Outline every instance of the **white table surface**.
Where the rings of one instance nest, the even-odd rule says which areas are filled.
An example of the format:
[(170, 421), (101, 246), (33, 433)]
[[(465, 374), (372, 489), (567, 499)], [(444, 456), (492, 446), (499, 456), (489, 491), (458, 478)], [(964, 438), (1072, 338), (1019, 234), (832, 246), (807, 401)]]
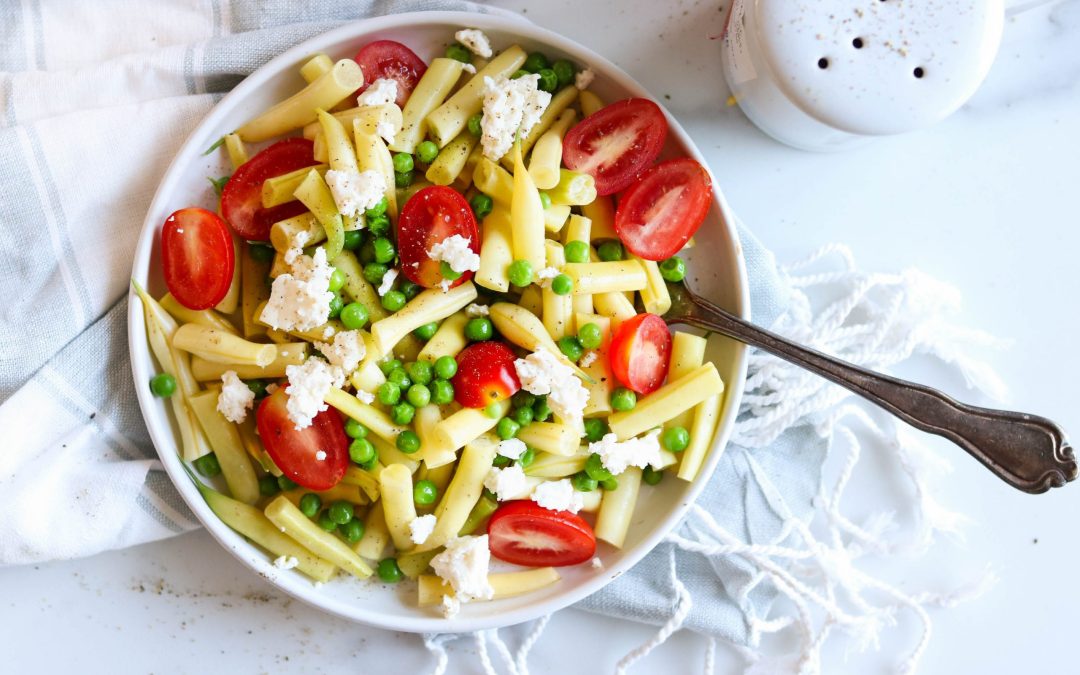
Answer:
[[(1080, 362), (1075, 356), (1080, 278), (1074, 267), (1080, 244), (1075, 202), (1080, 175), (1080, 1), (1029, 12), (1007, 22), (1003, 47), (984, 87), (962, 111), (928, 131), (886, 140), (844, 154), (809, 154), (782, 147), (759, 133), (735, 108), (728, 108), (719, 65), (720, 2), (691, 0), (600, 2), (501, 0), (498, 5), (520, 10), (536, 22), (586, 44), (619, 64), (663, 100), (696, 139), (735, 210), (782, 261), (791, 261), (827, 242), (846, 242), (864, 269), (891, 271), (915, 266), (964, 290), (965, 307), (958, 319), (1014, 341), (1010, 349), (985, 355), (1011, 385), (1010, 405), (1054, 418), (1078, 434)], [(291, 600), (242, 567), (200, 531), (164, 542), (76, 561), (0, 570), (5, 672), (135, 673), (140, 672), (425, 672), (435, 663), (416, 636), (385, 632), (336, 620)], [(1032, 498), (1004, 486), (948, 444), (934, 445), (954, 459), (955, 473), (938, 481), (942, 502), (971, 516), (964, 544), (945, 542), (925, 557), (872, 563), (873, 568), (908, 590), (949, 588), (993, 567), (1001, 581), (979, 601), (932, 613), (936, 628), (921, 669), (930, 673), (1075, 672), (1070, 656), (1080, 591), (1071, 574), (1080, 558), (1073, 515), (1080, 505), (1080, 487)], [(609, 672), (618, 657), (652, 635), (652, 629), (569, 610), (556, 615), (529, 662), (533, 672)], [(865, 672), (894, 664), (918, 639), (917, 622), (901, 614), (898, 626), (885, 632), (879, 652), (845, 657), (842, 637), (826, 647), (825, 672)], [(677, 634), (635, 669), (639, 672), (696, 672), (702, 665), (705, 639), (685, 632)], [(889, 461), (870, 457), (844, 505), (853, 515), (868, 511), (883, 493), (902, 495)], [(919, 363), (902, 371), (964, 395), (958, 379), (932, 363)], [(451, 672), (481, 672), (469, 644), (452, 649)], [(742, 662), (734, 653), (720, 646), (716, 672), (728, 672)], [(521, 630), (504, 631), (513, 645)]]

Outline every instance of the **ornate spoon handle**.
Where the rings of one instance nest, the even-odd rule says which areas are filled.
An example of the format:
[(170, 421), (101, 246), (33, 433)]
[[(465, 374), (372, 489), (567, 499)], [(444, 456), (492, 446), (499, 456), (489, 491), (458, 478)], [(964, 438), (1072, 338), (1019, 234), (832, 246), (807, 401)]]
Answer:
[(752, 346), (757, 347), (817, 374), (871, 401), (918, 429), (945, 437), (960, 446), (1003, 480), (1020, 490), (1034, 494), (1045, 492), (1052, 487), (1061, 487), (1077, 477), (1078, 467), (1061, 427), (1048, 419), (1030, 414), (981, 408), (961, 403), (932, 388), (870, 371), (795, 343), (743, 320), (684, 288), (671, 285), (673, 308), (664, 318), (670, 323), (682, 323), (716, 331)]

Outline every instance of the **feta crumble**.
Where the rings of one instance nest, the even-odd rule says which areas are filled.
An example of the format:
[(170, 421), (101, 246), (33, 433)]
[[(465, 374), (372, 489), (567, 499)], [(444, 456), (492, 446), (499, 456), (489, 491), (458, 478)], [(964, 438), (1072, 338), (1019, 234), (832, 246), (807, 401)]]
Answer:
[(591, 85), (595, 78), (595, 74), (591, 69), (587, 68), (578, 72), (575, 77), (575, 87), (580, 90), (586, 89)]
[(399, 129), (392, 123), (388, 121), (381, 121), (376, 124), (376, 133), (385, 140), (388, 146), (393, 144)]
[(287, 556), (283, 555), (278, 557), (273, 561), (273, 565), (278, 569), (287, 570), (292, 569), (298, 566), (299, 560), (294, 556)]
[(343, 216), (354, 217), (366, 210), (375, 207), (382, 199), (387, 188), (386, 181), (381, 173), (373, 170), (358, 172), (351, 170), (337, 170), (331, 169), (326, 172), (325, 179), (333, 197), (339, 213)]
[(530, 74), (511, 80), (504, 76), (495, 79), (484, 77), (483, 115), (481, 121), (483, 155), (492, 161), (498, 161), (509, 151), (516, 137), (526, 135), (539, 121), (542, 114), (550, 102), (551, 94), (538, 89), (539, 74)]
[(588, 402), (589, 394), (571, 368), (548, 351), (541, 349), (515, 361), (515, 370), (523, 388), (531, 393), (539, 395), (548, 394), (548, 403), (552, 411), (564, 421), (576, 425), (581, 422), (584, 409)]
[(585, 368), (591, 366), (598, 358), (598, 352), (595, 350), (588, 350), (581, 358), (578, 362), (579, 367)]
[(315, 455), (316, 460), (319, 461), (325, 461), (327, 454), (326, 452), (322, 450), (318, 450)]
[(370, 405), (375, 401), (375, 397), (372, 393), (362, 390), (358, 389), (355, 394), (357, 399), (366, 404)]
[(291, 272), (282, 274), (273, 280), (271, 295), (260, 315), (260, 320), (275, 330), (309, 330), (324, 324), (329, 320), (330, 305), (335, 294), (328, 289), (333, 268), (327, 263), (325, 249), (319, 247), (312, 258), (301, 253), (293, 257)]
[(467, 73), (475, 75), (477, 71), (476, 67), (470, 63), (464, 63), (463, 66), (463, 71)]
[(398, 84), (396, 80), (384, 78), (379, 78), (372, 82), (357, 98), (357, 106), (377, 106), (395, 102), (398, 92)]
[(459, 42), (474, 54), (483, 58), (491, 58), (493, 51), (488, 37), (481, 31), (477, 29), (460, 29), (455, 34), (455, 39)]
[(435, 573), (453, 588), (456, 599), (460, 602), (467, 602), (474, 599), (489, 600), (494, 596), (494, 590), (488, 581), (488, 572), (490, 564), (490, 554), (487, 534), (479, 536), (463, 536), (450, 540), (446, 545), (444, 551), (435, 556), (430, 563)]
[(307, 231), (301, 230), (295, 233), (289, 242), (289, 247), (283, 257), (285, 262), (291, 266), (296, 262), (297, 258), (303, 254), (303, 247), (308, 243), (310, 236)]
[(529, 493), (529, 484), (522, 468), (517, 465), (512, 465), (505, 468), (491, 467), (484, 480), (484, 487), (495, 494), (497, 501), (505, 501), (524, 498)]
[(434, 245), (427, 253), (432, 260), (446, 262), (455, 273), (462, 274), (468, 271), (478, 271), (480, 264), (480, 256), (469, 247), (472, 239), (455, 234)]
[(515, 438), (501, 440), (497, 445), (497, 454), (515, 461), (519, 459), (527, 450), (526, 444), (519, 439)]
[(409, 526), (409, 531), (412, 542), (417, 545), (421, 545), (425, 543), (433, 531), (437, 522), (437, 517), (433, 514), (428, 514), (411, 519)]
[(254, 392), (240, 380), (235, 371), (229, 370), (222, 374), (223, 385), (217, 400), (216, 409), (229, 421), (235, 423), (242, 423), (247, 415), (247, 411), (252, 408), (255, 396)]
[(489, 306), (473, 303), (466, 307), (465, 312), (468, 317), (472, 318), (489, 316)]
[(550, 266), (540, 269), (536, 274), (536, 278), (539, 284), (543, 288), (550, 288), (552, 279), (553, 279), (561, 273), (557, 268)]
[(445, 619), (449, 619), (455, 617), (460, 612), (461, 602), (456, 597), (449, 595), (443, 595), (442, 600), (442, 613)]
[(591, 568), (599, 570), (604, 569), (604, 565), (602, 560), (598, 557), (593, 557), (590, 562)]
[(531, 496), (532, 501), (544, 508), (555, 511), (568, 511), (575, 514), (583, 508), (583, 496), (574, 489), (570, 480), (565, 478), (557, 481), (547, 481), (540, 484), (535, 488)]
[(378, 295), (382, 297), (392, 290), (395, 281), (399, 274), (398, 269), (389, 269), (385, 273), (377, 290)]
[(285, 368), (289, 384), (284, 392), (289, 395), (286, 405), (289, 418), (295, 425), (296, 430), (300, 430), (310, 426), (315, 416), (328, 408), (323, 399), (328, 391), (334, 387), (340, 387), (344, 382), (344, 377), (340, 369), (333, 366), (322, 359), (313, 356), (300, 365), (290, 365)]
[(341, 369), (344, 375), (348, 375), (357, 368), (360, 362), (366, 356), (366, 346), (358, 330), (350, 330), (337, 333), (334, 337), (332, 343), (316, 342), (315, 346), (326, 358), (330, 364)]
[(629, 466), (644, 468), (649, 465), (658, 468), (662, 463), (661, 450), (658, 438), (660, 432), (654, 431), (644, 436), (619, 442), (615, 434), (611, 433), (607, 434), (599, 441), (590, 443), (589, 451), (600, 455), (603, 466), (614, 475), (622, 474)]

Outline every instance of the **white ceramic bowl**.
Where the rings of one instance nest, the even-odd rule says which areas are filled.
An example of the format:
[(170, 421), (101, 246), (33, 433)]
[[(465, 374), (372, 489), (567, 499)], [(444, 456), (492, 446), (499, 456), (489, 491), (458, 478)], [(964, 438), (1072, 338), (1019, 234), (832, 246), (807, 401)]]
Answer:
[[(189, 507), (209, 531), (236, 558), (293, 597), (341, 617), (384, 628), (414, 632), (470, 631), (515, 624), (550, 613), (596, 592), (647, 554), (677, 523), (711, 476), (734, 424), (746, 370), (745, 347), (723, 339), (709, 354), (727, 385), (722, 416), (714, 446), (697, 480), (690, 484), (672, 478), (642, 492), (625, 545), (621, 550), (602, 543), (597, 551), (605, 566), (601, 572), (586, 565), (560, 569), (562, 581), (537, 593), (496, 601), (465, 605), (458, 616), (448, 621), (430, 609), (415, 607), (415, 584), (384, 585), (377, 580), (362, 582), (343, 574), (319, 588), (300, 573), (275, 569), (266, 554), (225, 525), (212, 513), (184, 471), (178, 454), (177, 433), (166, 404), (153, 397), (145, 384), (157, 370), (148, 347), (141, 304), (133, 293), (129, 297), (129, 343), (136, 388), (144, 418), (164, 466)], [(132, 276), (158, 297), (166, 290), (160, 273), (159, 229), (165, 218), (177, 208), (195, 205), (215, 209), (217, 204), (206, 178), (230, 172), (224, 153), (202, 154), (217, 138), (303, 86), (297, 69), (311, 53), (324, 52), (335, 58), (352, 56), (364, 43), (381, 37), (401, 41), (427, 60), (441, 54), (459, 27), (477, 27), (487, 32), (497, 49), (515, 43), (591, 67), (597, 75), (593, 90), (608, 102), (631, 96), (652, 97), (638, 84), (610, 62), (574, 42), (520, 20), (501, 16), (445, 12), (429, 12), (393, 15), (356, 22), (298, 44), (253, 73), (223, 99), (189, 137), (166, 172), (149, 210), (136, 250)], [(688, 255), (694, 287), (743, 317), (749, 316), (749, 298), (744, 263), (731, 212), (718, 190), (715, 202)], [(665, 155), (688, 155), (706, 163), (678, 123), (669, 117), (670, 133)]]

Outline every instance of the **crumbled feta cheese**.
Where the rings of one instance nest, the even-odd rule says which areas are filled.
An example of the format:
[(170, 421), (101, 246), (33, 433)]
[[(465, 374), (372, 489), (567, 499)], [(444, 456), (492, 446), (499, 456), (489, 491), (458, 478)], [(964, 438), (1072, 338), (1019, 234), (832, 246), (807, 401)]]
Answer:
[(389, 269), (384, 275), (377, 289), (377, 292), (380, 297), (384, 296), (392, 290), (395, 281), (399, 274), (398, 269)]
[(591, 568), (599, 570), (604, 568), (603, 561), (598, 557), (594, 557), (590, 562)]
[(316, 460), (319, 461), (325, 461), (327, 454), (326, 452), (322, 450), (318, 450), (315, 455)]
[(384, 120), (377, 123), (376, 126), (376, 133), (386, 141), (387, 145), (393, 144), (398, 130), (396, 126), (392, 123)]
[(300, 254), (293, 259), (291, 272), (282, 274), (273, 280), (271, 295), (260, 315), (260, 321), (277, 330), (309, 330), (326, 323), (329, 319), (330, 304), (335, 294), (328, 289), (333, 269), (327, 262), (324, 248), (318, 248), (312, 257)]
[(247, 415), (247, 411), (252, 408), (255, 396), (254, 392), (240, 380), (235, 371), (229, 370), (222, 374), (223, 385), (217, 400), (216, 409), (228, 420), (235, 423), (243, 422)]
[(372, 393), (362, 390), (357, 389), (356, 394), (356, 398), (367, 405), (371, 405), (374, 401), (375, 397)]
[(518, 135), (524, 136), (538, 123), (543, 112), (551, 101), (551, 94), (538, 89), (539, 74), (530, 74), (511, 80), (504, 76), (495, 79), (484, 77), (483, 115), (481, 121), (483, 155), (492, 161), (498, 161), (508, 152)]
[(450, 540), (446, 545), (444, 551), (435, 556), (430, 563), (435, 573), (452, 587), (459, 602), (466, 602), (476, 599), (487, 600), (493, 598), (494, 590), (487, 579), (490, 562), (490, 554), (487, 534), (479, 536), (463, 536)]
[(455, 273), (462, 274), (468, 271), (478, 271), (480, 264), (480, 256), (471, 249), (470, 245), (471, 239), (455, 234), (434, 245), (427, 253), (432, 260), (446, 262)]
[(283, 555), (278, 557), (273, 561), (273, 565), (278, 569), (287, 570), (297, 567), (300, 561), (294, 556), (287, 556)]
[(542, 483), (535, 488), (531, 496), (532, 501), (544, 508), (555, 511), (568, 511), (576, 514), (583, 506), (583, 496), (574, 489), (570, 479), (564, 479), (556, 481), (547, 481)]
[(307, 428), (317, 414), (329, 408), (324, 401), (325, 394), (333, 387), (339, 387), (345, 382), (341, 369), (332, 366), (322, 359), (313, 356), (300, 365), (290, 365), (285, 368), (289, 384), (284, 392), (289, 396), (286, 405), (289, 418), (295, 425), (296, 430)]
[(662, 464), (661, 449), (658, 440), (659, 432), (655, 431), (643, 436), (619, 442), (615, 434), (611, 433), (607, 434), (599, 441), (590, 443), (589, 452), (599, 454), (604, 467), (614, 475), (622, 474), (628, 466), (635, 466), (639, 468), (644, 468), (649, 465), (658, 468)]
[(484, 58), (489, 58), (494, 54), (488, 37), (481, 31), (477, 29), (461, 29), (455, 33), (455, 39), (477, 56)]
[(461, 602), (456, 597), (449, 595), (443, 595), (442, 600), (442, 613), (445, 619), (449, 619), (455, 617), (460, 612)]
[(463, 71), (470, 74), (476, 74), (477, 70), (473, 64), (469, 63), (465, 63), (463, 66)]
[(515, 438), (501, 440), (497, 446), (497, 454), (501, 456), (506, 457), (512, 460), (517, 460), (527, 451), (527, 447), (525, 443), (519, 439)]
[(333, 197), (339, 213), (343, 216), (354, 217), (366, 210), (375, 207), (382, 199), (387, 187), (385, 179), (380, 172), (373, 170), (358, 172), (351, 170), (337, 170), (331, 169), (326, 172), (325, 179)]
[(549, 266), (541, 269), (536, 273), (536, 279), (542, 288), (550, 288), (552, 279), (559, 275), (560, 271), (554, 267)]
[(452, 280), (444, 279), (439, 282), (439, 285), (444, 293), (449, 292), (450, 288), (453, 283)]
[(304, 230), (300, 230), (295, 233), (289, 242), (289, 247), (283, 256), (285, 261), (289, 266), (293, 265), (299, 256), (303, 254), (303, 247), (308, 243), (310, 236), (308, 232)]
[(514, 499), (521, 499), (527, 496), (529, 491), (529, 484), (522, 468), (518, 465), (512, 465), (505, 468), (491, 467), (484, 481), (484, 487), (496, 494), (497, 501), (506, 501)]
[(417, 545), (422, 545), (432, 533), (437, 522), (436, 516), (432, 514), (428, 514), (411, 519), (409, 526), (410, 537), (413, 543)]
[(328, 339), (332, 338), (335, 334), (335, 330), (333, 326), (328, 324), (324, 328), (322, 332), (322, 336), (324, 339)]
[(366, 354), (366, 346), (360, 333), (356, 330), (338, 332), (334, 337), (332, 343), (315, 342), (315, 346), (326, 358), (332, 365), (340, 368), (346, 376), (356, 369)]
[(582, 356), (578, 363), (579, 367), (585, 368), (595, 363), (598, 357), (598, 352), (595, 350), (589, 350)]
[(466, 307), (466, 315), (472, 318), (489, 316), (489, 306), (473, 303)]
[(572, 368), (562, 362), (551, 353), (542, 349), (515, 361), (515, 370), (523, 388), (531, 393), (539, 395), (548, 394), (547, 401), (552, 411), (563, 420), (575, 425), (581, 421), (589, 396), (588, 392), (576, 376)]
[(595, 73), (591, 69), (587, 68), (578, 72), (575, 77), (575, 87), (580, 90), (587, 89), (592, 83), (595, 77)]
[(395, 102), (398, 92), (398, 83), (395, 79), (379, 78), (374, 81), (357, 97), (357, 106), (377, 106)]

